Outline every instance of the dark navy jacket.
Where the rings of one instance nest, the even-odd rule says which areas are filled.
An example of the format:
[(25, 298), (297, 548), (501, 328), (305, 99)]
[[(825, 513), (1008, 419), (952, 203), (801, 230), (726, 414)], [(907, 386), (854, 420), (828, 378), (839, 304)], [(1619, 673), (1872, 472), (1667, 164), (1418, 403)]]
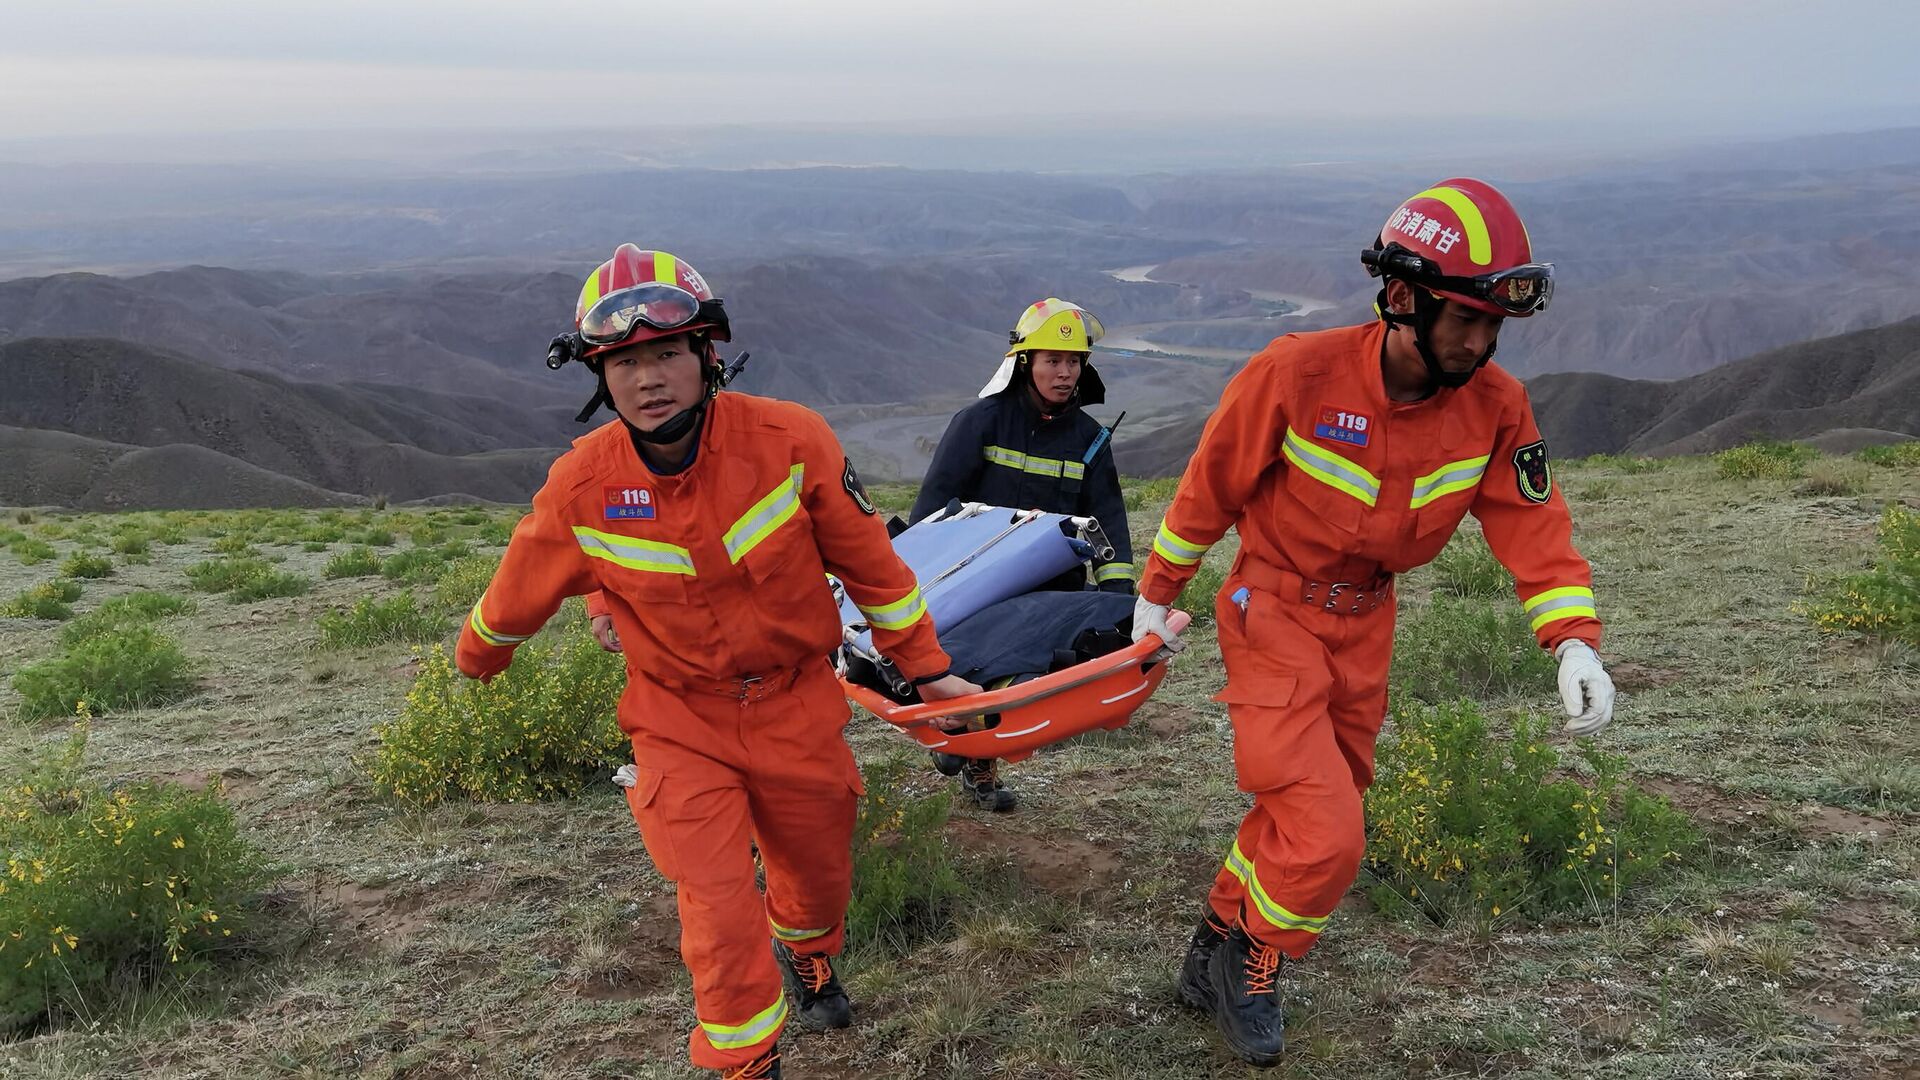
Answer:
[(1125, 508), (1110, 439), (1089, 464), (1084, 458), (1103, 426), (1076, 406), (1052, 420), (1044, 419), (1023, 388), (1016, 386), (977, 401), (956, 413), (938, 445), (909, 518), (915, 524), (953, 499), (1096, 518), (1114, 549), (1113, 560), (1095, 565), (1094, 581), (1105, 591), (1132, 592), (1135, 576)]

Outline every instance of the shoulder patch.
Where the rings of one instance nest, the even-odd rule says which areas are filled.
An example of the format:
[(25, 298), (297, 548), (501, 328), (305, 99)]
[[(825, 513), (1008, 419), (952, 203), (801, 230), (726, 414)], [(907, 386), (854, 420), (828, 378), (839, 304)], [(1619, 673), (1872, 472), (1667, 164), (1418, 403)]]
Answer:
[(1544, 439), (1515, 449), (1512, 459), (1519, 493), (1532, 503), (1543, 504), (1550, 500), (1552, 492), (1552, 482), (1548, 449)]
[(859, 478), (850, 458), (846, 458), (842, 479), (845, 489), (857, 507), (864, 513), (870, 516), (876, 514), (876, 508)]

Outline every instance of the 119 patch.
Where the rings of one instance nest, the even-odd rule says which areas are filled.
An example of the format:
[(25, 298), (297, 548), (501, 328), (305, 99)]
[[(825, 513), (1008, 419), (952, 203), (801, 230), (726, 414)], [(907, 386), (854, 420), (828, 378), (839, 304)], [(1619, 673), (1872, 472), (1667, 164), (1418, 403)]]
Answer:
[(634, 486), (608, 486), (603, 488), (604, 519), (609, 520), (652, 520), (656, 518), (656, 506), (654, 496), (650, 488)]
[(1324, 405), (1320, 408), (1313, 434), (1318, 438), (1363, 448), (1369, 445), (1371, 432), (1371, 418), (1365, 415)]
[(1552, 482), (1548, 450), (1544, 439), (1516, 449), (1512, 457), (1519, 493), (1530, 502), (1544, 504), (1551, 498)]

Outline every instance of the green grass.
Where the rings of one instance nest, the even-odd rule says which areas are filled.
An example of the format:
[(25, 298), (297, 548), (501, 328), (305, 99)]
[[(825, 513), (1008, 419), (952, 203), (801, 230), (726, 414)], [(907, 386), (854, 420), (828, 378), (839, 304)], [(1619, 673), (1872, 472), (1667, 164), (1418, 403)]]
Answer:
[[(1536, 920), (1504, 913), (1488, 927), (1404, 917), (1372, 903), (1364, 875), (1316, 951), (1286, 972), (1290, 1057), (1274, 1077), (1785, 1078), (1896, 1076), (1920, 1046), (1920, 755), (1909, 718), (1920, 714), (1920, 653), (1872, 638), (1824, 632), (1797, 608), (1879, 557), (1874, 530), (1888, 501), (1920, 506), (1920, 472), (1870, 463), (1857, 494), (1801, 493), (1801, 480), (1723, 478), (1715, 459), (1577, 461), (1560, 467), (1608, 629), (1603, 654), (1621, 690), (1618, 718), (1595, 745), (1626, 757), (1626, 778), (1685, 809), (1706, 835), (1700, 857), (1612, 896)], [(291, 874), (277, 897), (309, 933), (301, 950), (250, 960), (187, 992), (131, 996), (98, 1018), (0, 1047), (7, 1076), (503, 1075), (697, 1077), (683, 1059), (692, 1003), (678, 957), (674, 889), (650, 868), (620, 792), (590, 772), (577, 799), (526, 804), (456, 801), (417, 811), (390, 804), (350, 762), (402, 708), (416, 670), (398, 648), (320, 653), (313, 628), (323, 612), (400, 594), (403, 584), (368, 577), (332, 580), (256, 613), (213, 603), (158, 623), (202, 669), (195, 697), (102, 717), (89, 750), (104, 776), (222, 782), (240, 820)], [(789, 1076), (1246, 1078), (1206, 1021), (1173, 1002), (1172, 977), (1203, 896), (1250, 798), (1236, 789), (1209, 602), (1168, 679), (1127, 729), (1047, 749), (1004, 770), (1022, 809), (989, 819), (956, 804), (939, 833), (966, 890), (905, 934), (862, 940), (841, 966), (859, 1009), (852, 1031), (783, 1040)], [(1416, 630), (1453, 604), (1455, 637), (1433, 632), (1400, 659), (1444, 673), (1477, 650), (1478, 621), (1517, 664), (1531, 655), (1512, 594), (1429, 566), (1403, 576), (1401, 621)], [(88, 602), (128, 590), (181, 590), (185, 568), (207, 558), (205, 529), (307, 528), (320, 514), (153, 517), (186, 539), (88, 589)], [(1590, 776), (1562, 735), (1550, 664), (1474, 695), (1499, 732), (1518, 715), (1543, 722), (1562, 763), (1552, 781)], [(904, 799), (952, 792), (895, 731), (861, 716), (846, 731), (863, 765), (914, 758), (899, 782)], [(14, 671), (59, 652), (60, 625), (0, 624), (0, 669)], [(417, 510), (348, 511), (341, 525), (403, 534), (437, 519), (448, 540), (469, 539), (459, 509), (434, 520)], [(1172, 488), (1129, 487), (1135, 550), (1146, 550)], [(0, 596), (44, 582), (48, 572), (0, 558)], [(319, 579), (330, 555), (289, 551), (282, 571)], [(1231, 535), (1204, 564), (1223, 571), (1235, 554)], [(14, 739), (60, 739), (65, 724)], [(17, 692), (0, 688), (0, 710), (18, 708)], [(107, 517), (73, 519), (110, 536)], [(577, 611), (555, 621), (577, 634)]]
[(335, 649), (363, 647), (398, 642), (427, 642), (446, 636), (452, 624), (432, 612), (420, 609), (411, 590), (383, 599), (362, 597), (350, 608), (327, 612), (317, 620), (321, 647)]

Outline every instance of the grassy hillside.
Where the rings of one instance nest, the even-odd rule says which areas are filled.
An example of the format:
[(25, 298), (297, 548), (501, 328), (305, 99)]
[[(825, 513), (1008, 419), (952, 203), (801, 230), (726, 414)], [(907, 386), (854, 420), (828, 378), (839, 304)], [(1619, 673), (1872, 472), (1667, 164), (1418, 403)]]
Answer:
[[(1561, 470), (1610, 629), (1606, 652), (1623, 699), (1601, 746), (1628, 756), (1632, 777), (1690, 813), (1711, 838), (1705, 852), (1648, 887), (1539, 923), (1508, 916), (1481, 930), (1395, 918), (1368, 901), (1365, 874), (1315, 953), (1287, 973), (1291, 1051), (1279, 1077), (1867, 1077), (1908, 1075), (1920, 1046), (1920, 749), (1920, 656), (1910, 647), (1825, 635), (1794, 608), (1822, 583), (1865, 565), (1884, 503), (1920, 504), (1920, 474), (1848, 461), (1819, 463), (1808, 478), (1730, 480), (1708, 459), (1589, 461)], [(453, 803), (412, 811), (380, 797), (358, 766), (423, 662), (410, 645), (322, 649), (319, 616), (404, 587), (386, 576), (324, 577), (328, 564), (360, 543), (402, 575), (450, 635), (467, 562), (436, 586), (442, 559), (497, 553), (512, 512), (445, 508), (1, 518), (0, 598), (47, 581), (76, 552), (106, 556), (112, 575), (83, 581), (78, 614), (135, 589), (193, 595), (194, 610), (160, 620), (199, 670), (198, 692), (170, 706), (107, 713), (93, 723), (92, 763), (100, 781), (157, 778), (222, 787), (249, 834), (287, 868), (256, 951), (178, 991), (130, 995), (83, 1022), (0, 1045), (0, 1072), (8, 1076), (697, 1076), (683, 1064), (692, 1000), (676, 955), (672, 891), (650, 868), (622, 798), (607, 784), (576, 800), (527, 805)], [(824, 1077), (1241, 1077), (1208, 1023), (1175, 1003), (1172, 976), (1202, 896), (1249, 798), (1234, 789), (1218, 653), (1204, 615), (1166, 685), (1124, 731), (1058, 747), (1008, 770), (1024, 808), (1002, 819), (955, 809), (943, 832), (962, 871), (963, 903), (889, 944), (861, 946), (842, 965), (858, 1009), (853, 1031), (786, 1040), (788, 1075)], [(275, 571), (312, 580), (311, 592), (240, 603), (190, 589), (187, 569), (246, 543)], [(1441, 666), (1457, 641), (1438, 631), (1432, 569), (1408, 576), (1402, 598), (1402, 656)], [(942, 787), (909, 742), (868, 717), (848, 731), (871, 776), (896, 759), (909, 763), (908, 794)], [(10, 672), (56, 653), (63, 623), (0, 618), (0, 668)], [(1557, 710), (1550, 680), (1482, 696), (1493, 717)], [(1135, 543), (1151, 534), (1171, 490), (1166, 480), (1130, 487)], [(64, 723), (18, 723), (4, 743), (60, 740)], [(912, 492), (894, 486), (875, 494), (898, 509)], [(0, 686), (0, 711), (19, 708), (18, 693)], [(1216, 572), (1231, 558), (1230, 541), (1207, 559)]]

